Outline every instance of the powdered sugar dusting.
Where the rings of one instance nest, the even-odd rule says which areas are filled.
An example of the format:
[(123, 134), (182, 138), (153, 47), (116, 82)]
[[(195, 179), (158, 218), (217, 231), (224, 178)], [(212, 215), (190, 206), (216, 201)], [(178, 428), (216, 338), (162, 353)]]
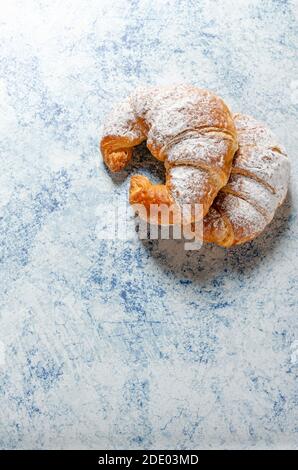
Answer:
[(167, 144), (171, 140), (184, 131), (194, 129), (199, 129), (205, 127), (212, 127), (234, 133), (234, 126), (228, 109), (221, 99), (206, 90), (202, 90), (198, 88), (186, 85), (180, 85), (173, 87), (156, 89), (151, 95), (150, 106), (146, 113), (146, 119), (149, 124), (148, 141), (149, 146), (152, 144), (159, 148)]
[(122, 137), (126, 137), (133, 142), (137, 139), (142, 141), (145, 137), (141, 128), (137, 124), (135, 112), (130, 98), (126, 98), (126, 99), (116, 105), (112, 111), (107, 118), (105, 124), (103, 128), (103, 138), (109, 136)]
[(187, 138), (170, 147), (167, 153), (167, 163), (171, 165), (184, 164), (190, 164), (195, 166), (208, 165), (215, 168), (222, 169), (226, 166), (226, 161), (225, 157), (233, 145), (235, 145), (233, 139), (228, 135), (219, 135), (215, 133), (208, 132), (198, 136)]
[(225, 194), (224, 196), (220, 195), (219, 200), (221, 211), (227, 215), (231, 224), (232, 225), (236, 242), (241, 242), (254, 237), (264, 229), (268, 221), (252, 204), (238, 197), (236, 197), (230, 194)]
[(236, 170), (244, 170), (249, 172), (261, 180), (270, 187), (271, 187), (273, 192), (277, 193), (280, 200), (283, 200), (287, 191), (289, 179), (289, 171), (290, 167), (288, 158), (284, 155), (271, 149), (261, 146), (257, 146), (255, 147), (245, 147), (241, 149), (236, 158), (234, 168)]
[(191, 166), (175, 166), (169, 170), (169, 176), (172, 194), (175, 200), (179, 205), (186, 204), (199, 203), (203, 204), (207, 198), (207, 196), (212, 189), (210, 182), (210, 176), (208, 172)]
[[(120, 145), (114, 137), (119, 137), (118, 141), (124, 138), (129, 140), (124, 142), (126, 146), (132, 146), (146, 138), (148, 147), (153, 155), (160, 160), (164, 160), (166, 165), (168, 186), (177, 203), (204, 203), (206, 213), (219, 190), (227, 181), (230, 171), (232, 157), (237, 147), (235, 127), (230, 113), (224, 102), (218, 97), (207, 91), (188, 85), (177, 85), (169, 87), (139, 89), (129, 98), (116, 107), (105, 126), (103, 138), (112, 152), (114, 144), (116, 149)], [(171, 170), (175, 165), (181, 165), (179, 169)], [(193, 167), (203, 167), (205, 171)], [(206, 171), (213, 174), (212, 179)]]
[[(138, 89), (134, 94), (115, 106), (113, 112), (108, 116), (103, 131), (103, 137), (114, 136), (130, 136), (134, 139), (137, 118), (143, 121), (149, 148), (152, 144), (159, 149), (183, 132), (194, 129), (198, 131), (202, 128), (214, 128), (235, 135), (235, 130), (232, 118), (226, 105), (220, 98), (208, 91), (188, 85), (175, 85), (177, 86), (155, 88), (151, 87)], [(142, 133), (139, 127), (138, 132)]]
[(274, 135), (265, 125), (258, 123), (255, 119), (248, 116), (238, 115), (234, 116), (240, 146), (235, 158), (233, 166), (236, 169), (242, 169), (247, 170), (270, 186), (277, 195), (279, 205), (284, 199), (288, 188), (290, 169), (290, 162), (286, 155), (285, 150), (280, 147)]
[(279, 203), (279, 199), (277, 194), (271, 192), (268, 188), (263, 186), (260, 182), (252, 179), (252, 178), (237, 174), (231, 174), (228, 184), (225, 188), (225, 190), (229, 190), (235, 193), (252, 204), (270, 220), (273, 216), (275, 211)]
[(276, 148), (280, 150), (280, 152), (286, 154), (285, 149), (279, 144), (275, 135), (266, 125), (259, 122), (251, 116), (238, 113), (233, 115), (234, 120), (239, 137), (240, 135), (241, 143), (242, 147), (247, 146), (256, 146), (266, 148)]
[[(290, 166), (285, 151), (281, 149), (271, 131), (251, 117), (238, 114), (234, 116), (239, 142), (239, 148), (234, 159), (232, 171), (228, 184), (219, 194), (215, 201), (215, 205), (221, 214), (226, 215), (232, 226), (234, 233), (234, 243), (241, 243), (258, 235), (272, 219), (277, 208), (284, 200), (288, 187)], [(205, 221), (206, 230), (216, 232), (216, 226), (212, 226), (212, 220), (207, 217)]]

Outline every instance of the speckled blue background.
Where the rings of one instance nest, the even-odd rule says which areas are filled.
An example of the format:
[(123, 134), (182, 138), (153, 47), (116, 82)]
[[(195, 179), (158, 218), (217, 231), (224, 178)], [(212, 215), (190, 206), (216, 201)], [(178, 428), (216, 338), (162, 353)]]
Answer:
[[(297, 304), (297, 139), (298, 75), (297, 71), (298, 1), (256, 0), (151, 1), (82, 0), (11, 1), (1, 3), (0, 32), (0, 267), (0, 448), (27, 448), (120, 448), (294, 448), (297, 444), (297, 387), (298, 357)], [(139, 148), (133, 165), (123, 174), (112, 179), (99, 159), (98, 144), (102, 122), (112, 104), (142, 83), (164, 84), (174, 82), (187, 82), (206, 87), (220, 94), (234, 111), (245, 111), (268, 123), (288, 150), (292, 163), (291, 193), (268, 230), (254, 242), (228, 251), (214, 246), (205, 246), (198, 252), (186, 252), (179, 241), (101, 241), (97, 229), (102, 217), (102, 199), (116, 194), (125, 201), (130, 174), (143, 169), (158, 177), (160, 168)]]

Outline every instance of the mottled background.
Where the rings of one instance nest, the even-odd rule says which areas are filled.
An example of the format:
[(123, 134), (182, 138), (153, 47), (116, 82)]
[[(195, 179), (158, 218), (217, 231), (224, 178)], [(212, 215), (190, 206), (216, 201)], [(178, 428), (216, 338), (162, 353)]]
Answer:
[[(178, 448), (293, 448), (297, 446), (298, 362), (297, 301), (297, 139), (298, 77), (297, 73), (298, 3), (292, 0), (103, 1), (60, 0), (36, 1), (2, 1), (0, 21), (0, 238), (1, 287), (0, 296), (0, 448)], [(101, 240), (99, 227), (106, 221), (103, 206), (115, 195), (126, 201), (130, 173), (142, 170), (159, 178), (160, 170), (142, 147), (138, 151), (133, 165), (123, 174), (112, 179), (99, 159), (98, 144), (102, 122), (110, 105), (141, 84), (164, 84), (173, 82), (187, 82), (207, 87), (221, 95), (235, 111), (245, 111), (268, 123), (288, 150), (292, 163), (291, 191), (287, 201), (265, 233), (255, 241), (229, 251), (213, 246), (205, 246), (198, 252), (184, 251), (182, 242)]]

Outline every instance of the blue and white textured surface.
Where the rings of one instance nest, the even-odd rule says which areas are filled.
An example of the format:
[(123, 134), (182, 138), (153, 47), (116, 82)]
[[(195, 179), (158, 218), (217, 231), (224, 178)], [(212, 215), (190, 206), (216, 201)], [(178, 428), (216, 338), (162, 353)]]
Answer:
[[(61, 0), (41, 1), (11, 1), (1, 4), (0, 35), (0, 220), (1, 280), (0, 303), (0, 448), (128, 448), (293, 448), (297, 446), (298, 366), (297, 293), (297, 147), (298, 71), (297, 67), (298, 5), (294, 0), (101, 1)], [(189, 82), (220, 93), (234, 111), (244, 111), (268, 123), (286, 147), (292, 162), (292, 182), (289, 197), (266, 232), (254, 242), (228, 251), (214, 246), (205, 246), (198, 252), (184, 252), (183, 243), (171, 241), (101, 241), (97, 230), (102, 218), (102, 203), (114, 194), (126, 199), (130, 173), (138, 171), (158, 172), (156, 165), (140, 151), (133, 165), (122, 175), (111, 178), (99, 159), (98, 146), (101, 125), (109, 107), (141, 84)]]

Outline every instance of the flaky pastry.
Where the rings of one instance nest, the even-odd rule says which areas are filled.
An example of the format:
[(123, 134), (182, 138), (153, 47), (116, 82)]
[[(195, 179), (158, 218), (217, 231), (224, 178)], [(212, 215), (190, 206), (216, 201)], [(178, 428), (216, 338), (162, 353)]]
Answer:
[(227, 183), (230, 173), (233, 156), (237, 147), (236, 131), (230, 112), (223, 100), (208, 91), (191, 86), (180, 85), (163, 88), (149, 88), (139, 90), (116, 107), (105, 124), (100, 145), (104, 160), (111, 171), (119, 171), (127, 165), (132, 156), (132, 148), (147, 139), (147, 147), (155, 158), (164, 162), (166, 173), (166, 184), (153, 185), (146, 176), (136, 175), (131, 178), (130, 193), (130, 202), (142, 204), (149, 210), (151, 204), (181, 205), (201, 204), (205, 216), (219, 191)]

